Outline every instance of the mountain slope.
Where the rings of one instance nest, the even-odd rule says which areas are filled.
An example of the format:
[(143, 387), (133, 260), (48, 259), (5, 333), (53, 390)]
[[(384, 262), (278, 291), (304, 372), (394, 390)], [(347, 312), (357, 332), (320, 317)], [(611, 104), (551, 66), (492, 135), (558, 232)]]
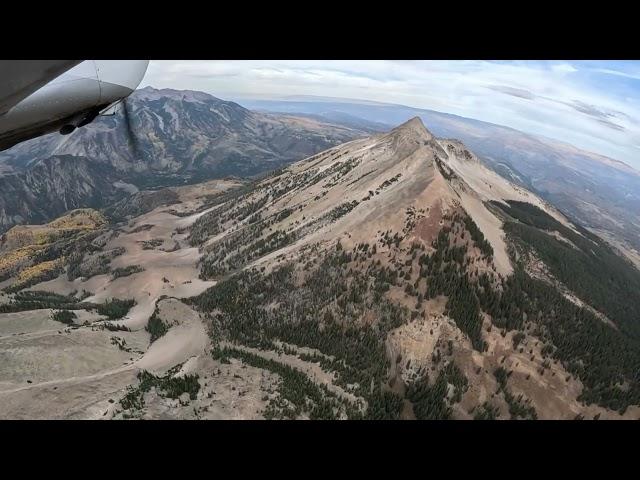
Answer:
[(621, 249), (633, 259), (640, 259), (640, 172), (619, 161), (579, 149), (558, 141), (527, 134), (507, 127), (435, 111), (390, 104), (373, 104), (356, 100), (316, 99), (310, 98), (286, 101), (250, 100), (238, 100), (249, 108), (275, 112), (312, 114), (322, 118), (338, 118), (345, 115), (391, 127), (418, 115), (438, 137), (460, 139), (488, 165), (506, 178), (538, 194), (578, 220), (584, 225), (620, 244)]
[[(351, 142), (295, 164), (200, 217), (191, 228), (191, 242), (203, 249), (202, 278), (223, 280), (193, 302), (209, 315), (213, 340), (221, 341), (217, 355), (258, 365), (265, 351), (278, 350), (279, 342), (320, 352), (314, 359), (360, 400), (346, 404), (328, 393), (317, 402), (297, 406), (311, 415), (381, 418), (553, 418), (637, 416), (640, 391), (635, 375), (640, 359), (637, 318), (639, 273), (599, 239), (573, 223), (532, 193), (510, 183), (482, 165), (460, 142), (435, 139), (416, 118), (389, 133)], [(608, 280), (600, 287), (610, 296), (599, 301), (585, 268), (599, 269)], [(542, 241), (517, 230), (524, 224)], [(275, 415), (298, 415), (281, 406)], [(575, 256), (566, 255), (566, 248), (576, 249)], [(627, 309), (615, 305), (627, 301)]]
[[(15, 387), (22, 379), (14, 373), (4, 388), (0, 369), (0, 413), (33, 415), (29, 402), (19, 402), (21, 390), (39, 391), (47, 406), (62, 411), (59, 398), (89, 398), (100, 407), (84, 409), (83, 416), (114, 418), (236, 418), (509, 419), (638, 418), (640, 414), (640, 324), (640, 273), (601, 240), (533, 194), (486, 168), (462, 142), (434, 137), (416, 117), (391, 131), (343, 144), (286, 167), (253, 184), (215, 183), (176, 188), (155, 198), (140, 196), (130, 212), (122, 202), (114, 209), (124, 215), (154, 209), (82, 245), (69, 258), (49, 257), (64, 274), (8, 296), (1, 315), (19, 315), (26, 309), (65, 306), (82, 316), (98, 309), (114, 316), (113, 322), (94, 318), (84, 327), (75, 322), (72, 331), (86, 343), (95, 342), (108, 331), (118, 333), (101, 374), (116, 379), (127, 373), (128, 386), (112, 388), (114, 403), (100, 402), (84, 386), (62, 380), (57, 391), (44, 391), (51, 383)], [(7, 364), (19, 372), (43, 360), (7, 358)], [(65, 333), (49, 340), (65, 348)], [(15, 345), (29, 345), (27, 336), (9, 340)], [(83, 304), (74, 296), (79, 290), (88, 292)], [(42, 383), (55, 373), (38, 371)], [(124, 366), (118, 352), (130, 354)], [(64, 296), (43, 295), (42, 290)]]

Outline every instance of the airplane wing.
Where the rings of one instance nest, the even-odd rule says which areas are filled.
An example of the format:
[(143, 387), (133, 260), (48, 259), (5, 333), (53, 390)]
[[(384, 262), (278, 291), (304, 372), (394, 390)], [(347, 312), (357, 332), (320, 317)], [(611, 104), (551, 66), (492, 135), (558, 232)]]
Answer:
[(46, 84), (68, 70), (79, 64), (83, 60), (0, 60), (0, 116), (5, 113), (22, 100), (27, 97)]

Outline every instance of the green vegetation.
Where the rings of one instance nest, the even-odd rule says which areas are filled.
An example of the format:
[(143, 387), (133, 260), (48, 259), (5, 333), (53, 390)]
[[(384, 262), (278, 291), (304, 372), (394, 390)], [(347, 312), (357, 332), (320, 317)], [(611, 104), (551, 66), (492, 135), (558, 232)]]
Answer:
[(221, 195), (216, 198), (216, 205), (219, 205), (216, 209), (202, 216), (195, 222), (190, 231), (189, 242), (194, 246), (198, 245), (210, 237), (218, 234), (228, 228), (232, 222), (239, 222), (259, 212), (266, 204), (269, 200), (269, 196), (265, 195), (252, 200), (252, 195), (254, 191), (252, 187), (231, 191)]
[(169, 326), (160, 318), (159, 313), (157, 306), (155, 310), (150, 318), (145, 328), (146, 331), (150, 333), (150, 343), (152, 343), (159, 338), (165, 335), (169, 329)]
[(110, 342), (111, 340), (111, 344), (116, 345), (119, 349), (119, 350), (127, 352), (131, 352), (131, 348), (127, 346), (125, 339), (118, 337), (113, 336), (115, 337), (111, 337)]
[(144, 250), (152, 250), (161, 245), (164, 243), (164, 239), (156, 238), (158, 239), (153, 239), (146, 241), (139, 241), (138, 243), (142, 244), (143, 251)]
[[(302, 360), (318, 362), (324, 370), (335, 372), (337, 384), (349, 389), (368, 403), (365, 418), (399, 418), (403, 397), (383, 390), (389, 366), (384, 344), (388, 332), (419, 314), (387, 300), (385, 294), (393, 286), (403, 286), (410, 294), (426, 299), (443, 294), (448, 295), (447, 312), (470, 338), (475, 348), (484, 349), (481, 331), (480, 304), (474, 285), (468, 277), (465, 268), (468, 264), (466, 246), (452, 247), (451, 243), (466, 227), (461, 215), (449, 219), (453, 227), (446, 228), (434, 243), (435, 252), (427, 255), (419, 244), (411, 252), (419, 267), (419, 277), (427, 281), (415, 285), (411, 274), (412, 260), (405, 262), (406, 271), (382, 266), (370, 260), (376, 251), (376, 245), (358, 244), (352, 252), (343, 251), (339, 246), (306, 274), (301, 284), (294, 282), (294, 265), (287, 265), (265, 276), (256, 270), (243, 271), (224, 279), (215, 286), (190, 301), (203, 310), (211, 312), (212, 334), (239, 344), (260, 348), (273, 349), (273, 339), (319, 350), (323, 355), (301, 355)], [(442, 388), (443, 382), (458, 378), (452, 364), (429, 390), (437, 396)], [(371, 326), (353, 325), (337, 319), (356, 319), (366, 314), (373, 317)], [(447, 408), (424, 407), (424, 416), (443, 414), (441, 418), (448, 416)], [(457, 402), (464, 388), (461, 379), (452, 402)], [(397, 246), (403, 239), (396, 234), (387, 239)], [(479, 229), (473, 241), (480, 244), (484, 241)], [(219, 358), (228, 361), (226, 353), (216, 352)], [(350, 417), (357, 414), (348, 409)]]
[(84, 255), (83, 253), (78, 253), (70, 258), (68, 262), (67, 275), (68, 280), (72, 281), (80, 277), (90, 278), (91, 276), (108, 273), (110, 269), (109, 266), (111, 259), (106, 255), (99, 255), (90, 268), (83, 268), (82, 262)]
[[(312, 247), (303, 268), (287, 265), (265, 276), (256, 270), (241, 271), (248, 262), (296, 240), (303, 232), (278, 230), (266, 232), (274, 222), (290, 216), (290, 211), (269, 215), (266, 207), (273, 199), (299, 186), (274, 181), (273, 185), (245, 193), (251, 202), (241, 207), (231, 201), (205, 216), (192, 241), (203, 241), (212, 232), (228, 229), (244, 218), (250, 219), (209, 249), (202, 266), (202, 278), (225, 275), (217, 285), (191, 301), (209, 314), (215, 337), (258, 348), (272, 348), (275, 340), (319, 350), (323, 355), (303, 356), (336, 374), (336, 382), (367, 401), (366, 418), (398, 418), (403, 399), (383, 390), (389, 366), (383, 346), (389, 331), (422, 314), (422, 301), (446, 296), (445, 312), (469, 339), (474, 349), (484, 351), (486, 347), (482, 331), (484, 316), (505, 333), (513, 330), (513, 348), (519, 348), (528, 334), (541, 340), (545, 364), (555, 359), (585, 386), (579, 400), (624, 412), (629, 405), (640, 404), (640, 325), (640, 274), (595, 236), (577, 226), (578, 234), (535, 207), (515, 202), (497, 206), (504, 211), (515, 267), (514, 274), (504, 278), (494, 272), (493, 249), (473, 220), (459, 211), (443, 218), (443, 226), (430, 248), (416, 242), (408, 248), (405, 238), (414, 227), (418, 212), (408, 212), (404, 232), (381, 232), (374, 245), (362, 244), (347, 252), (340, 245), (325, 257), (314, 256)], [(409, 387), (406, 399), (413, 401), (415, 414), (424, 418), (446, 418), (451, 412), (447, 374), (441, 372), (430, 382), (426, 375)], [(524, 267), (531, 253), (543, 260), (555, 277), (613, 321), (619, 329), (612, 328), (588, 310), (571, 303), (554, 286), (528, 276)], [(504, 385), (501, 389), (513, 418), (536, 418), (529, 401), (514, 395)], [(337, 206), (324, 220), (335, 221), (359, 204), (354, 201)], [(413, 310), (402, 307), (386, 298), (391, 291), (410, 300)], [(477, 418), (491, 418), (498, 413), (488, 404), (474, 411)], [(388, 247), (389, 265), (380, 265), (379, 247)], [(321, 173), (306, 172), (301, 182), (315, 182)], [(456, 174), (437, 160), (438, 167), (449, 180)], [(549, 233), (556, 231), (568, 241), (559, 240)], [(367, 315), (367, 324), (358, 322)]]
[(248, 231), (240, 232), (218, 245), (218, 248), (203, 261), (201, 271), (201, 278), (210, 278), (240, 269), (253, 260), (291, 244), (298, 238), (295, 232), (288, 233), (282, 230), (277, 230), (264, 238), (258, 238), (263, 225), (259, 225)]
[[(382, 418), (390, 415), (388, 407), (394, 405), (399, 408), (393, 416), (399, 415), (400, 404), (381, 392), (380, 388), (385, 377), (388, 364), (385, 352), (384, 341), (387, 331), (400, 325), (408, 318), (408, 312), (380, 297), (372, 298), (365, 304), (365, 298), (373, 297), (373, 286), (364, 275), (347, 271), (347, 256), (336, 254), (325, 259), (301, 287), (293, 285), (293, 267), (288, 265), (265, 276), (254, 270), (242, 272), (222, 281), (191, 301), (205, 311), (216, 310), (212, 317), (212, 332), (234, 342), (259, 348), (272, 348), (271, 339), (278, 339), (291, 344), (313, 348), (340, 360), (331, 363), (331, 369), (337, 372), (337, 383), (342, 386), (351, 385), (355, 388), (355, 394), (364, 398), (369, 404), (367, 418)], [(370, 308), (379, 320), (376, 329), (339, 324), (334, 318), (353, 318)], [(326, 306), (337, 298), (334, 312)], [(353, 416), (357, 414), (347, 408), (348, 415)], [(269, 308), (276, 300), (279, 306)]]
[[(467, 250), (465, 245), (455, 247), (451, 247), (451, 238), (452, 228), (444, 226), (440, 231), (432, 246), (437, 250), (429, 255), (424, 254), (419, 258), (420, 270), (420, 276), (427, 279), (425, 298), (433, 298), (439, 295), (447, 295), (446, 313), (455, 321), (457, 325), (470, 339), (474, 348), (480, 351), (485, 350), (485, 343), (481, 336), (482, 320), (480, 313), (480, 305), (475, 287), (467, 275), (465, 257)], [(461, 218), (457, 216), (451, 220), (455, 223), (460, 222)], [(478, 231), (480, 237), (482, 233)]]
[[(403, 399), (400, 395), (384, 390), (376, 389), (367, 397), (368, 405), (366, 415), (362, 418), (372, 420), (398, 420), (403, 406)], [(358, 416), (353, 416), (349, 418), (361, 418)]]
[(144, 370), (137, 375), (140, 382), (140, 390), (147, 391), (154, 387), (164, 393), (167, 398), (178, 399), (183, 393), (188, 393), (191, 400), (195, 400), (200, 389), (199, 378), (198, 374), (190, 375), (188, 374), (178, 377), (168, 374), (164, 376), (156, 376)]
[(494, 372), (494, 376), (499, 385), (499, 389), (502, 390), (506, 388), (508, 376), (508, 373), (505, 368), (501, 367), (498, 367)]
[(326, 218), (330, 221), (335, 221), (347, 214), (356, 207), (358, 206), (359, 202), (354, 200), (354, 201), (342, 203), (330, 211), (326, 214)]
[(503, 367), (499, 367), (493, 372), (499, 386), (498, 391), (502, 393), (509, 407), (509, 412), (512, 419), (524, 419), (533, 420), (537, 419), (537, 414), (529, 399), (526, 399), (521, 393), (516, 397), (514, 397), (507, 387), (507, 380), (510, 374)]
[(453, 170), (448, 167), (447, 165), (442, 162), (438, 156), (435, 157), (435, 162), (438, 169), (445, 179), (450, 181), (453, 179), (457, 179), (458, 177)]
[[(413, 284), (405, 284), (405, 292), (412, 297), (422, 295), (426, 300), (443, 294), (447, 297), (446, 314), (454, 320), (456, 324), (469, 338), (474, 348), (482, 352), (485, 348), (485, 343), (482, 337), (482, 320), (477, 289), (470, 277), (469, 260), (466, 243), (458, 246), (452, 246), (455, 238), (464, 238), (464, 233), (468, 225), (475, 225), (459, 213), (445, 218), (451, 225), (444, 225), (431, 246), (436, 250), (430, 254), (424, 253), (418, 257), (419, 273), (419, 279), (425, 278), (425, 288), (417, 290)], [(382, 236), (382, 243), (388, 246), (394, 245), (398, 246), (403, 239), (396, 233), (393, 237), (386, 232)], [(483, 245), (486, 241), (477, 226), (472, 237), (476, 244)], [(415, 245), (412, 250), (416, 255), (424, 250), (420, 245)], [(403, 278), (411, 277), (408, 269)], [(398, 274), (392, 271), (388, 273), (394, 277)], [(380, 288), (385, 288), (383, 283)]]
[(15, 294), (10, 302), (5, 304), (0, 304), (0, 313), (7, 313), (32, 310), (52, 308), (62, 310), (78, 310), (95, 308), (94, 304), (87, 303), (79, 301), (73, 294), (66, 296), (44, 291), (22, 291)]
[(113, 299), (109, 299), (102, 304), (97, 305), (97, 312), (101, 315), (107, 316), (110, 320), (115, 320), (124, 317), (135, 304), (135, 300), (131, 299), (120, 300), (120, 299), (115, 298)]
[(128, 387), (125, 396), (120, 400), (120, 404), (124, 410), (135, 411), (141, 410), (144, 406), (144, 393), (149, 391), (154, 388), (163, 396), (174, 399), (178, 398), (184, 393), (188, 393), (191, 400), (195, 400), (200, 389), (199, 379), (199, 375), (186, 375), (179, 377), (175, 377), (173, 369), (164, 376), (156, 376), (144, 370), (138, 373), (137, 377), (140, 383), (137, 387)]
[(96, 275), (106, 274), (110, 272), (110, 263), (112, 259), (122, 254), (126, 251), (122, 246), (99, 255), (87, 258), (86, 253), (93, 253), (96, 249), (95, 245), (89, 244), (91, 247), (79, 248), (70, 254), (67, 260), (67, 279), (72, 281), (79, 277), (90, 278)]
[(218, 348), (213, 348), (210, 353), (213, 359), (218, 361), (221, 363), (225, 364), (229, 364), (231, 363), (228, 357), (224, 351), (222, 349)]
[(512, 339), (514, 351), (516, 349), (525, 337), (525, 334), (521, 332), (517, 332), (513, 337)]
[(117, 268), (112, 271), (112, 278), (115, 279), (132, 275), (133, 274), (143, 272), (144, 268), (139, 265), (129, 265), (131, 266)]
[(312, 419), (336, 419), (341, 409), (341, 405), (332, 393), (328, 391), (326, 387), (317, 385), (313, 382), (303, 373), (293, 368), (273, 360), (268, 360), (258, 355), (235, 348), (226, 347), (215, 349), (213, 354), (214, 358), (227, 358), (232, 357), (237, 358), (249, 365), (276, 373), (281, 379), (278, 389), (279, 396), (275, 399), (271, 399), (264, 412), (264, 416), (268, 419), (281, 418), (295, 419), (305, 412)]
[(626, 407), (640, 403), (640, 382), (636, 374), (640, 369), (640, 345), (637, 340), (606, 324), (587, 309), (581, 308), (566, 299), (555, 287), (527, 275), (521, 267), (517, 267), (513, 275), (502, 283), (502, 294), (489, 290), (482, 290), (479, 297), (484, 310), (488, 312), (497, 326), (510, 329), (524, 329), (526, 318), (535, 335), (550, 347), (544, 350), (551, 356), (561, 362), (564, 368), (581, 380), (585, 387), (579, 399), (588, 403), (595, 403), (616, 410), (624, 411)]
[(479, 406), (473, 411), (474, 415), (473, 420), (495, 420), (498, 416), (499, 412), (498, 408), (493, 406), (489, 402), (485, 402)]
[(521, 393), (515, 398), (508, 390), (504, 390), (503, 392), (505, 400), (509, 406), (509, 411), (512, 419), (535, 420), (538, 418), (535, 409), (531, 404), (530, 399), (526, 399)]
[(336, 162), (322, 171), (315, 167), (293, 175), (288, 169), (274, 175), (274, 180), (252, 185), (218, 197), (215, 209), (199, 218), (190, 229), (189, 242), (194, 246), (200, 245), (206, 240), (224, 231), (231, 232), (207, 248), (207, 253), (202, 263), (201, 278), (206, 279), (220, 277), (239, 270), (255, 259), (295, 242), (304, 232), (313, 230), (321, 224), (334, 221), (346, 214), (358, 205), (358, 201), (346, 202), (320, 218), (305, 224), (296, 230), (276, 226), (292, 214), (295, 209), (287, 208), (270, 214), (269, 207), (280, 198), (290, 192), (308, 187), (328, 179), (322, 194), (317, 195), (316, 200), (325, 195), (328, 188), (354, 168), (360, 161), (359, 157), (343, 162)]
[(74, 323), (74, 319), (78, 317), (74, 312), (67, 310), (59, 310), (52, 313), (52, 319), (59, 322), (70, 325)]
[[(518, 262), (515, 273), (502, 282), (501, 293), (490, 288), (487, 278), (480, 278), (477, 292), (483, 310), (490, 314), (497, 326), (511, 330), (522, 330), (528, 323), (536, 336), (543, 340), (546, 354), (561, 362), (564, 368), (581, 380), (585, 388), (578, 400), (624, 412), (628, 406), (640, 404), (640, 343), (636, 309), (640, 308), (638, 284), (640, 273), (615, 254), (598, 238), (579, 227), (583, 237), (564, 227), (544, 212), (531, 205), (510, 202), (511, 207), (500, 206), (510, 215), (519, 217), (520, 222), (508, 221), (505, 227), (524, 259), (529, 250), (533, 250), (545, 261), (555, 276), (587, 302), (597, 307), (618, 325), (619, 329), (612, 328), (588, 310), (577, 306), (565, 298), (555, 287), (527, 275), (522, 264)], [(545, 228), (558, 231), (581, 250), (576, 249), (538, 229)]]
[(376, 190), (376, 194), (378, 194), (380, 190), (381, 191), (390, 186), (401, 178), (402, 174), (398, 173), (393, 177), (389, 179), (384, 181)]
[(102, 325), (104, 328), (110, 331), (131, 331), (131, 329), (123, 325), (120, 325), (114, 324), (110, 322), (104, 322)]
[[(466, 378), (454, 363), (448, 363), (440, 372), (433, 385), (429, 384), (428, 376), (426, 375), (418, 381), (410, 385), (406, 395), (413, 405), (413, 409), (417, 419), (424, 420), (450, 419), (452, 411), (451, 405), (460, 401), (463, 394), (468, 389), (468, 382)], [(452, 390), (451, 398), (449, 398), (451, 384)]]
[[(532, 205), (525, 203), (510, 201), (508, 207), (498, 204), (506, 213), (518, 221), (510, 221), (505, 224), (505, 230), (521, 245), (534, 250), (537, 255), (549, 268), (552, 274), (569, 288), (580, 298), (604, 314), (626, 333), (640, 339), (640, 271), (613, 251), (604, 241), (582, 228), (578, 228), (579, 234), (566, 227), (543, 211)], [(570, 245), (549, 235), (544, 231), (556, 231), (578, 248)]]
[(328, 170), (331, 170), (332, 177), (325, 185), (326, 188), (330, 188), (338, 184), (341, 178), (348, 174), (353, 169), (360, 164), (361, 157), (355, 157), (342, 162), (342, 161), (334, 163)]
[(493, 257), (493, 249), (491, 245), (484, 237), (484, 236), (470, 216), (464, 216), (463, 219), (466, 229), (469, 232), (474, 243), (486, 257)]

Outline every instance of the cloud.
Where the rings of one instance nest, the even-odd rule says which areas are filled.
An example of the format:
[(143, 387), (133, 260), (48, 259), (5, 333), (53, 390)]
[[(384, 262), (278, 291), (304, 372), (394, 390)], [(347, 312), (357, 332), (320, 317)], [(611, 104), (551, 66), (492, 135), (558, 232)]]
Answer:
[(552, 70), (556, 72), (563, 73), (571, 73), (576, 72), (579, 70), (570, 64), (566, 63), (561, 63), (563, 64), (553, 64), (551, 67)]
[(602, 119), (610, 118), (615, 116), (613, 113), (604, 111), (592, 105), (587, 104), (578, 100), (574, 100), (573, 102), (568, 105), (572, 106), (576, 110), (587, 115)]
[(598, 119), (597, 121), (603, 125), (609, 128), (620, 131), (626, 131), (625, 127), (622, 126), (610, 121), (603, 119)]
[(618, 70), (607, 69), (603, 68), (597, 69), (592, 69), (592, 71), (608, 75), (616, 76), (634, 80), (640, 80), (640, 72), (634, 73), (626, 72)]
[(533, 100), (537, 97), (529, 91), (524, 89), (516, 88), (507, 86), (499, 85), (492, 85), (487, 87), (487, 88), (509, 95), (529, 100)]

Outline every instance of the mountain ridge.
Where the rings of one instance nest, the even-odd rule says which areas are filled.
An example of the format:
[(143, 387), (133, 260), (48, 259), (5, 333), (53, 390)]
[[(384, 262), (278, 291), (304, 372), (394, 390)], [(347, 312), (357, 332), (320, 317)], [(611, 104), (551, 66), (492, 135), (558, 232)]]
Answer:
[(382, 106), (337, 102), (246, 100), (237, 99), (241, 104), (266, 111), (311, 114), (332, 118), (336, 118), (337, 112), (368, 121), (385, 124), (390, 128), (418, 114), (439, 138), (455, 138), (464, 142), (484, 163), (504, 177), (517, 183), (529, 190), (537, 193), (575, 218), (593, 231), (602, 232), (607, 236), (616, 238), (622, 250), (629, 258), (636, 259), (640, 254), (640, 219), (637, 213), (640, 209), (640, 173), (625, 163), (597, 154), (578, 149), (560, 141), (524, 133), (512, 128), (446, 113), (391, 104)]
[[(640, 414), (640, 324), (640, 274), (595, 236), (537, 196), (486, 167), (462, 142), (433, 137), (420, 120), (412, 119), (392, 131), (346, 142), (287, 166), (249, 184), (223, 180), (181, 187), (149, 197), (141, 193), (129, 212), (121, 201), (114, 208), (134, 216), (91, 232), (39, 247), (44, 252), (12, 264), (0, 315), (37, 314), (48, 308), (69, 309), (59, 320), (73, 322), (62, 335), (45, 323), (46, 355), (9, 358), (10, 382), (0, 385), (0, 415), (28, 417), (52, 411), (64, 419), (66, 402), (84, 400), (73, 415), (97, 418), (486, 419), (638, 418)], [(88, 344), (105, 359), (100, 373), (111, 380), (89, 387), (75, 371), (85, 364), (69, 359), (68, 335), (76, 339), (73, 352)], [(19, 396), (54, 381), (58, 387), (26, 402)], [(28, 287), (15, 291), (14, 282), (27, 270)], [(20, 386), (25, 364), (34, 385)], [(0, 338), (26, 346), (30, 336)], [(43, 365), (67, 365), (67, 376)]]

